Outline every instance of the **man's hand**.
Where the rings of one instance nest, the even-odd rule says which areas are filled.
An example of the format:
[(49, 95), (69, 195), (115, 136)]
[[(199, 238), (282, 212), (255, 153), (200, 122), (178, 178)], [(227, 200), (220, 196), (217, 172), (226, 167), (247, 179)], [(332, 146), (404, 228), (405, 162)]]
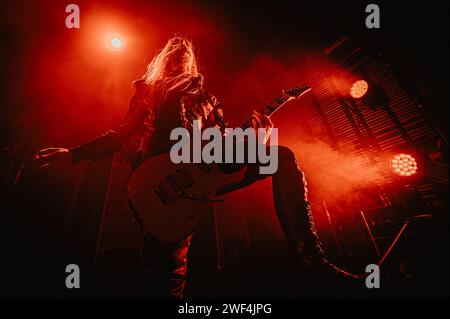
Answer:
[(68, 149), (64, 148), (54, 148), (52, 147), (50, 148), (43, 149), (37, 152), (33, 159), (40, 169), (48, 168), (50, 165), (59, 164), (67, 165), (71, 163), (72, 159), (71, 154)]
[(264, 115), (259, 112), (255, 110), (253, 110), (252, 119), (252, 125), (256, 132), (258, 128), (265, 128), (266, 130), (265, 136), (263, 142), (265, 145), (268, 140), (270, 136), (272, 128), (275, 126), (267, 115)]

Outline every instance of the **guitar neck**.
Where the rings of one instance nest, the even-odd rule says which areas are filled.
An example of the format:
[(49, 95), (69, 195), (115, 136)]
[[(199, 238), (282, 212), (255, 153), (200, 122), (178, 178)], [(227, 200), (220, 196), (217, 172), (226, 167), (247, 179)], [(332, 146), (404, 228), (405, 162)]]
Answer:
[[(259, 110), (260, 113), (264, 115), (270, 116), (283, 106), (286, 102), (287, 102), (294, 98), (284, 93), (274, 99), (268, 104)], [(252, 127), (252, 117), (251, 117), (245, 121), (240, 127), (244, 130), (247, 128)]]

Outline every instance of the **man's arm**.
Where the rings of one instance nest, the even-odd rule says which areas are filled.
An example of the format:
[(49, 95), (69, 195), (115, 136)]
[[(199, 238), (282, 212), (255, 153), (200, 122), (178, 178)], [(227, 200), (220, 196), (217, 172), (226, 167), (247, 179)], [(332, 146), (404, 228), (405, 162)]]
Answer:
[(136, 93), (130, 102), (129, 110), (123, 122), (116, 130), (112, 130), (93, 140), (85, 144), (70, 149), (50, 147), (38, 151), (34, 157), (35, 162), (41, 168), (45, 168), (56, 162), (70, 162), (74, 163), (83, 160), (97, 160), (120, 150), (122, 145), (139, 126), (142, 125), (147, 111), (146, 103), (144, 103), (144, 95), (145, 85), (141, 79), (134, 83), (136, 87)]
[(111, 130), (89, 142), (85, 144), (69, 149), (73, 163), (86, 159), (95, 161), (114, 153), (120, 151), (122, 145), (139, 126), (143, 124), (144, 118), (146, 113), (146, 109), (144, 101), (144, 95), (145, 85), (141, 79), (134, 82), (136, 88), (136, 92), (130, 102), (128, 113), (121, 125), (116, 130)]
[(51, 147), (45, 148), (37, 152), (33, 158), (40, 169), (46, 168), (57, 163), (74, 163), (83, 160), (91, 160), (95, 161), (110, 154), (114, 153), (120, 150), (122, 145), (139, 126), (143, 124), (149, 102), (144, 100), (145, 86), (142, 79), (134, 82), (136, 88), (136, 92), (130, 102), (130, 106), (126, 117), (122, 124), (115, 130), (111, 130), (91, 141), (87, 143), (70, 149), (58, 147)]
[(73, 163), (86, 159), (95, 161), (121, 150), (121, 146), (138, 127), (143, 124), (146, 110), (142, 101), (134, 95), (130, 103), (130, 111), (122, 124), (116, 130), (111, 130), (89, 142), (85, 144), (69, 149)]

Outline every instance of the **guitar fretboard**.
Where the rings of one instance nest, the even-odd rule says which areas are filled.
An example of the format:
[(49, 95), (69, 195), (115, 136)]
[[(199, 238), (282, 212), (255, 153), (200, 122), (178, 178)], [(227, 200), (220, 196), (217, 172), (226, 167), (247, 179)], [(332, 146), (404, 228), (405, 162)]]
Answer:
[[(269, 116), (271, 115), (287, 102), (292, 99), (292, 97), (284, 93), (274, 99), (268, 104), (258, 111), (262, 114)], [(240, 127), (244, 130), (249, 127), (252, 127), (252, 118), (248, 118)]]

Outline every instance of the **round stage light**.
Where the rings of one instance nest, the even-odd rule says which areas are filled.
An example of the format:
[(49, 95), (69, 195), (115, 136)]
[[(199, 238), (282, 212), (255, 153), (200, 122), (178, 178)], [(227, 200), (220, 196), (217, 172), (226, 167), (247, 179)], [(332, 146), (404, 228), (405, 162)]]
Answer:
[(415, 160), (411, 155), (407, 154), (396, 154), (390, 161), (390, 166), (393, 173), (399, 176), (406, 177), (410, 176), (416, 173), (417, 171), (417, 164)]
[(366, 80), (356, 80), (351, 86), (349, 90), (349, 93), (352, 98), (357, 99), (361, 98), (367, 93), (369, 86)]
[(115, 38), (112, 38), (110, 42), (112, 47), (115, 49), (120, 49), (123, 45), (123, 43), (121, 39), (117, 37), (113, 37)]

